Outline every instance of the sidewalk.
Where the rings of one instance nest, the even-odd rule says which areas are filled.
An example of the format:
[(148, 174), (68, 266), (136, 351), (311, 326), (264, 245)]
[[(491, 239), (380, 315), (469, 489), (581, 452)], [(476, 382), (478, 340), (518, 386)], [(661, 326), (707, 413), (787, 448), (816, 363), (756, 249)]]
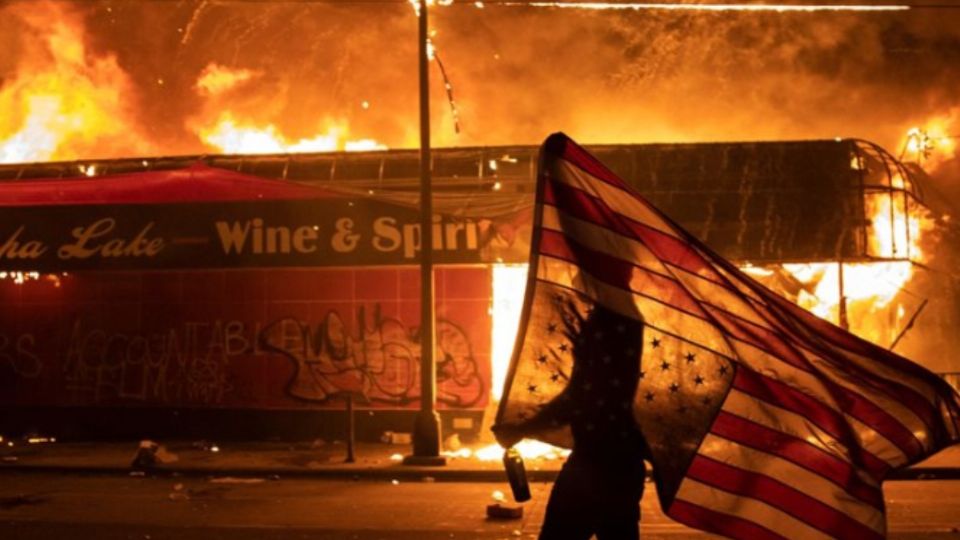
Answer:
[[(158, 441), (169, 456), (148, 471), (153, 474), (252, 478), (305, 477), (340, 479), (369, 479), (470, 482), (502, 482), (506, 479), (500, 460), (482, 461), (474, 457), (447, 457), (447, 465), (435, 467), (410, 466), (401, 464), (402, 456), (410, 453), (410, 446), (375, 443), (357, 443), (355, 463), (345, 463), (346, 447), (343, 443), (224, 442), (220, 443), (172, 442)], [(73, 473), (78, 474), (137, 474), (131, 466), (139, 445), (139, 441), (123, 442), (69, 443), (49, 442), (33, 444), (20, 440), (4, 441), (0, 442), (0, 471)], [(916, 466), (894, 473), (893, 480), (960, 479), (960, 445), (944, 450)], [(527, 474), (531, 481), (553, 481), (562, 463), (561, 459), (526, 458)]]
[[(401, 458), (411, 452), (410, 444), (358, 443), (355, 449), (355, 463), (346, 463), (346, 445), (340, 442), (326, 443), (242, 442), (204, 443), (167, 441), (157, 441), (172, 458), (163, 459), (148, 471), (152, 474), (175, 474), (192, 476), (277, 477), (313, 477), (317, 478), (503, 482), (505, 474), (500, 460), (482, 461), (474, 457), (447, 457), (447, 465), (437, 467), (404, 465)], [(135, 471), (131, 466), (139, 446), (139, 441), (123, 442), (68, 443), (50, 442), (32, 444), (16, 439), (11, 447), (5, 439), (0, 445), (0, 471), (114, 474), (130, 474)], [(531, 481), (551, 481), (563, 463), (560, 459), (528, 459), (525, 464)]]

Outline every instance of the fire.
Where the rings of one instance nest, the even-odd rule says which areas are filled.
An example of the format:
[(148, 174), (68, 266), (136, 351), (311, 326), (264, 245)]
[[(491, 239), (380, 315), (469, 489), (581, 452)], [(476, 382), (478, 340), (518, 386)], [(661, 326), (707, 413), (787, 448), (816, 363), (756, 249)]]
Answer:
[[(454, 0), (426, 0), (425, 5), (429, 8), (435, 6), (444, 6), (444, 7), (453, 5)], [(408, 0), (416, 15), (419, 17), (420, 9), (420, 0)]]
[(112, 54), (97, 55), (87, 48), (81, 24), (63, 8), (51, 3), (38, 4), (33, 10), (13, 11), (36, 39), (25, 40), (15, 76), (0, 85), (0, 108), (5, 112), (0, 118), (0, 163), (28, 162), (123, 154), (132, 155), (148, 153), (150, 146), (140, 134), (126, 104), (127, 97), (133, 94), (131, 82)]
[(222, 114), (218, 122), (212, 128), (200, 128), (198, 135), (208, 144), (226, 153), (253, 154), (310, 152), (327, 152), (336, 150), (339, 137), (339, 128), (335, 127), (328, 128), (326, 133), (307, 139), (289, 140), (272, 124), (261, 126), (242, 124), (234, 119), (232, 114), (228, 112)]
[[(254, 81), (263, 73), (244, 68), (237, 68), (211, 63), (203, 69), (194, 85), (195, 92), (207, 101), (206, 110), (188, 124), (204, 143), (224, 153), (241, 154), (256, 154), (383, 150), (387, 147), (370, 138), (347, 140), (347, 122), (327, 120), (313, 130), (309, 137), (295, 138), (287, 136), (275, 123), (254, 117), (264, 109), (269, 112), (269, 107), (263, 107), (255, 97), (252, 101), (244, 92), (246, 83)], [(369, 109), (369, 102), (364, 101), (363, 109)]]
[(839, 317), (840, 295), (840, 271), (842, 266), (844, 287), (843, 291), (846, 302), (870, 302), (873, 311), (887, 307), (913, 275), (913, 264), (908, 261), (894, 261), (893, 262), (851, 263), (821, 262), (798, 264), (783, 264), (783, 268), (799, 281), (811, 288), (801, 290), (796, 302), (802, 307), (822, 318), (836, 321)]
[(855, 12), (906, 11), (911, 9), (910, 5), (834, 4), (782, 4), (732, 3), (670, 3), (664, 2), (656, 3), (618, 2), (614, 3), (608, 2), (535, 1), (533, 2), (505, 2), (500, 5), (531, 7), (559, 8), (589, 10), (614, 10), (618, 11), (629, 10), (637, 11), (646, 10), (691, 11), (724, 12), (775, 12), (779, 13), (796, 12), (837, 12), (848, 11)]
[[(862, 337), (887, 346), (883, 324), (874, 321), (870, 316), (888, 307), (912, 279), (915, 269), (914, 262), (924, 262), (922, 241), (933, 228), (933, 219), (917, 205), (910, 206), (904, 193), (895, 189), (905, 189), (906, 182), (901, 175), (894, 175), (891, 184), (895, 191), (868, 193), (865, 198), (865, 208), (871, 224), (868, 231), (868, 252), (871, 256), (889, 260), (856, 263), (820, 262), (801, 264), (783, 264), (782, 268), (803, 285), (796, 299), (798, 304), (822, 318), (841, 323), (840, 310), (841, 301), (845, 300), (848, 311), (857, 313), (850, 329)], [(897, 322), (904, 317), (903, 306), (897, 305)], [(843, 284), (842, 299), (840, 286), (841, 280)]]
[(331, 125), (323, 130), (317, 130), (320, 134), (312, 137), (292, 140), (283, 135), (274, 124), (256, 125), (252, 123), (242, 123), (236, 120), (230, 112), (224, 112), (214, 126), (208, 128), (202, 127), (198, 129), (198, 134), (204, 142), (225, 153), (244, 154), (297, 153), (317, 152), (385, 150), (387, 147), (372, 139), (346, 140), (344, 135), (347, 130), (342, 124)]
[(923, 125), (910, 128), (901, 144), (901, 159), (908, 159), (923, 165), (928, 172), (932, 172), (944, 162), (954, 158), (957, 150), (957, 135), (960, 130), (960, 107), (955, 107), (943, 115), (932, 118)]
[[(487, 414), (493, 414), (501, 398), (512, 354), (523, 303), (529, 264), (499, 264), (493, 266), (493, 297), (490, 311), (493, 323), (491, 353), (492, 369), (491, 398), (492, 402)], [(525, 459), (535, 459), (552, 460), (566, 457), (570, 451), (537, 441), (524, 440), (514, 446)], [(497, 461), (502, 459), (504, 449), (498, 444), (494, 443), (474, 450), (467, 448), (460, 448), (455, 451), (445, 453), (448, 457), (473, 458), (482, 461)]]
[[(524, 439), (514, 446), (524, 459), (541, 460), (549, 461), (566, 458), (570, 454), (570, 450), (556, 447), (539, 441)], [(473, 458), (480, 461), (496, 462), (502, 460), (505, 449), (498, 444), (494, 443), (474, 450), (467, 448), (462, 448), (454, 452), (443, 452), (447, 457), (464, 458)]]
[(17, 285), (22, 285), (28, 282), (42, 280), (53, 285), (54, 288), (59, 288), (61, 285), (61, 278), (67, 276), (67, 273), (55, 274), (41, 274), (38, 272), (0, 271), (0, 280), (10, 280)]
[(215, 96), (220, 95), (238, 86), (259, 76), (261, 74), (252, 70), (242, 68), (238, 69), (232, 69), (215, 63), (211, 63), (204, 68), (196, 82), (194, 88), (200, 95), (211, 96)]
[(492, 358), (492, 375), (491, 398), (497, 402), (501, 399), (518, 327), (526, 285), (528, 264), (500, 264), (493, 267), (493, 304), (491, 309), (493, 326), (491, 354)]

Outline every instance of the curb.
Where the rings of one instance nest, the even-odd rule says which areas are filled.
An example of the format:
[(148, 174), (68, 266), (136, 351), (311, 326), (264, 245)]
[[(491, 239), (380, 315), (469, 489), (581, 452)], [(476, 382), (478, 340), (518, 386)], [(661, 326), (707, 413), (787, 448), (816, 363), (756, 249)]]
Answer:
[[(278, 479), (285, 478), (310, 479), (365, 480), (436, 482), (506, 482), (505, 472), (501, 470), (461, 469), (399, 465), (387, 468), (364, 468), (330, 467), (312, 469), (275, 467), (265, 468), (158, 467), (138, 470), (128, 467), (108, 466), (85, 466), (26, 464), (2, 464), (0, 472), (78, 475), (109, 475), (130, 476), (140, 472), (147, 476), (158, 477), (168, 476), (201, 477), (226, 477)], [(887, 481), (960, 480), (960, 467), (921, 467), (894, 471)], [(559, 470), (526, 470), (528, 479), (533, 482), (553, 482), (559, 474)]]
[(960, 479), (960, 467), (920, 467), (918, 468), (909, 468), (891, 473), (889, 480), (955, 480)]
[[(295, 478), (308, 479), (367, 480), (433, 482), (490, 482), (502, 483), (507, 481), (504, 470), (456, 469), (445, 469), (441, 467), (398, 466), (387, 468), (358, 468), (334, 467), (310, 469), (295, 468), (220, 468), (198, 467), (156, 467), (139, 470), (127, 467), (109, 466), (91, 466), (9, 464), (0, 466), (0, 472), (49, 474), (137, 476), (138, 472), (151, 477), (175, 476), (192, 477), (225, 477), (283, 479)], [(549, 482), (555, 480), (559, 470), (527, 470), (527, 478), (534, 482)]]

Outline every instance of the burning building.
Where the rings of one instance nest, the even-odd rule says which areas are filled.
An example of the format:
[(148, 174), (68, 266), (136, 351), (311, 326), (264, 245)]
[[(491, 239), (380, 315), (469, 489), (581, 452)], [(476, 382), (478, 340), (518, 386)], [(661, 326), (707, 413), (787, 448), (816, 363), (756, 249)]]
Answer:
[[(0, 347), (2, 427), (76, 433), (211, 435), (212, 430), (239, 436), (335, 434), (342, 426), (343, 396), (358, 397), (361, 436), (372, 438), (387, 430), (408, 430), (418, 400), (418, 155), (413, 149), (342, 153), (182, 156), (0, 166), (4, 274), (0, 288), (5, 307)], [(954, 281), (933, 269), (938, 252), (933, 213), (924, 203), (922, 171), (905, 165), (873, 143), (851, 139), (815, 141), (591, 146), (590, 150), (670, 216), (762, 282), (820, 316), (948, 375), (958, 369), (939, 354), (956, 324)], [(525, 283), (537, 149), (528, 145), (436, 150), (432, 165), (435, 187), (434, 249), (438, 266), (438, 401), (448, 431), (476, 435), (490, 403), (497, 400), (510, 354)], [(149, 257), (120, 257), (151, 246), (160, 241), (167, 253)], [(26, 256), (31, 240), (38, 257)]]
[[(416, 62), (415, 13), (407, 3), (359, 5), (192, 1), (161, 3), (100, 0), (84, 2), (8, 1), (0, 9), (0, 109), (0, 187), (49, 186), (47, 199), (26, 196), (0, 218), (0, 295), (6, 308), (0, 318), (0, 430), (50, 426), (80, 432), (209, 434), (209, 425), (247, 435), (337, 431), (344, 392), (362, 397), (360, 430), (408, 429), (417, 394), (417, 152), (395, 149), (415, 145)], [(447, 429), (475, 432), (500, 386), (512, 345), (524, 277), (537, 140), (560, 127), (583, 141), (631, 142), (748, 139), (789, 140), (838, 134), (870, 137), (892, 149), (918, 117), (935, 119), (909, 135), (902, 154), (958, 174), (953, 134), (960, 120), (955, 91), (960, 44), (955, 10), (790, 12), (563, 9), (508, 3), (438, 2), (433, 15), (434, 87), (432, 110), (435, 144), (460, 148), (437, 151), (434, 161), (440, 331), (439, 400)], [(822, 141), (598, 145), (590, 149), (682, 225), (766, 284), (815, 313), (948, 375), (959, 368), (940, 352), (953, 344), (958, 312), (951, 209), (939, 207), (938, 188), (960, 201), (954, 182), (933, 182), (870, 142), (845, 138)], [(106, 252), (147, 251), (162, 225), (177, 233), (176, 257), (141, 264), (119, 257), (43, 263), (33, 233), (55, 244), (78, 227), (96, 235), (105, 211), (123, 235)], [(179, 181), (208, 190), (175, 207)], [(365, 229), (343, 231), (339, 252), (332, 245), (340, 216)], [(270, 192), (274, 198), (239, 200), (240, 185), (248, 195)], [(130, 195), (149, 178), (153, 189)], [(355, 234), (369, 241), (350, 248)], [(492, 146), (511, 140), (527, 146)]]

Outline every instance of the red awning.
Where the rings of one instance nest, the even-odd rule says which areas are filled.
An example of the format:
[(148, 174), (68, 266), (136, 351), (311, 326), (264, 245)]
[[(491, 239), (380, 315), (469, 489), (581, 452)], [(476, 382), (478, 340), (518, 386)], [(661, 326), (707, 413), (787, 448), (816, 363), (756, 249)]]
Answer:
[(198, 163), (182, 169), (121, 174), (87, 178), (37, 179), (0, 183), (0, 206), (15, 206), (178, 203), (229, 201), (286, 200), (321, 199), (338, 196), (323, 189), (289, 181), (263, 178), (211, 167)]

